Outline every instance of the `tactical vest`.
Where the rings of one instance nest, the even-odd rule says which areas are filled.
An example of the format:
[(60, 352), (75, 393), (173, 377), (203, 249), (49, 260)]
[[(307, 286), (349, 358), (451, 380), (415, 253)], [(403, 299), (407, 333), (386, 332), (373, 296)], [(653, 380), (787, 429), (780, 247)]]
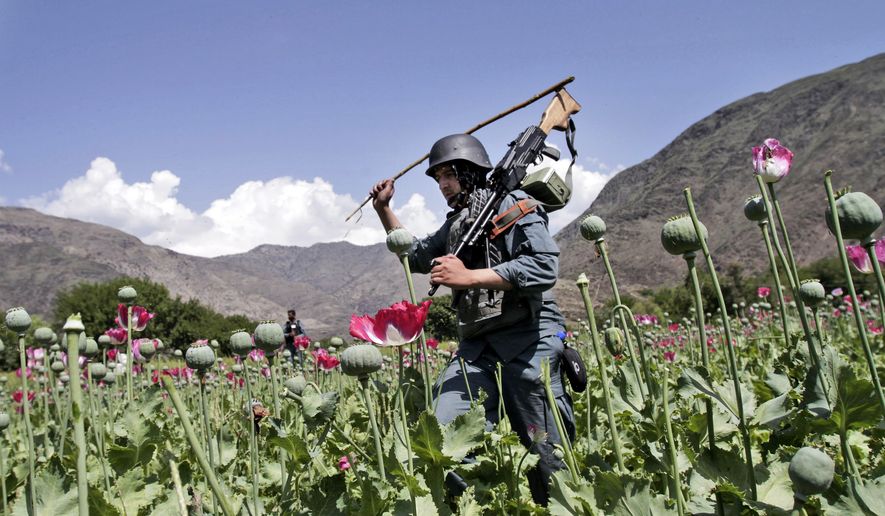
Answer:
[[(462, 339), (478, 337), (496, 330), (535, 318), (530, 301), (520, 296), (514, 291), (500, 291), (476, 288), (465, 291), (457, 309), (459, 334)], [(470, 195), (467, 206), (454, 216), (447, 239), (447, 251), (453, 253), (462, 235), (471, 225), (488, 197), (488, 190), (477, 190)], [(472, 255), (465, 262), (468, 268), (489, 268), (512, 259), (506, 245), (506, 234), (500, 234), (496, 239), (485, 238)]]

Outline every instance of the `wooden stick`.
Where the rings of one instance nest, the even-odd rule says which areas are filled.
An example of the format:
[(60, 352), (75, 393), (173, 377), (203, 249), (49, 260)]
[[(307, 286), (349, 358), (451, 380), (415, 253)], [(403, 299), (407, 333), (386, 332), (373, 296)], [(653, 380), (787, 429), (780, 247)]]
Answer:
[[(506, 116), (531, 104), (553, 92), (557, 91), (573, 81), (575, 77), (571, 76), (533, 96), (527, 100), (512, 107), (468, 129), (464, 134), (470, 134)], [(392, 179), (396, 180), (421, 163), (429, 157), (429, 153), (427, 153), (396, 174)], [(371, 195), (366, 197), (362, 203), (345, 219), (346, 223), (358, 212), (372, 199)]]

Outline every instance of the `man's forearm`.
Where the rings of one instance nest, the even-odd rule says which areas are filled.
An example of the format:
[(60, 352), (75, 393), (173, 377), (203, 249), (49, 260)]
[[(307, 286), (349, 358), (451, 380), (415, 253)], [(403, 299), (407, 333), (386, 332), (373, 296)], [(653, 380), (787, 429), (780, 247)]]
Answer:
[(394, 228), (402, 227), (402, 226), (398, 218), (394, 213), (392, 209), (388, 206), (385, 206), (379, 209), (376, 209), (376, 212), (386, 232)]

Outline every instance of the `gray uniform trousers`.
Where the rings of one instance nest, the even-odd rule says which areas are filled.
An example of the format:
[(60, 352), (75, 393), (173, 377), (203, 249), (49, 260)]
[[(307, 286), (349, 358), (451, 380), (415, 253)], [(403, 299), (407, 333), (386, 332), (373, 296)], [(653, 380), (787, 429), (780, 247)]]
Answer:
[[(441, 424), (446, 424), (470, 409), (470, 395), (477, 400), (481, 389), (487, 394), (484, 404), (487, 427), (490, 428), (498, 422), (498, 404), (503, 399), (505, 412), (513, 429), (518, 435), (523, 445), (539, 455), (538, 466), (528, 471), (527, 476), (534, 502), (546, 505), (549, 497), (549, 480), (553, 472), (564, 467), (564, 463), (554, 455), (554, 445), (561, 442), (541, 377), (541, 365), (544, 359), (549, 359), (551, 371), (551, 386), (569, 439), (574, 439), (575, 426), (571, 400), (563, 386), (560, 365), (563, 345), (558, 336), (544, 338), (526, 348), (515, 358), (504, 364), (491, 346), (487, 346), (478, 358), (464, 364), (470, 392), (465, 384), (459, 360), (455, 357), (440, 376), (434, 389), (434, 393), (439, 393), (436, 402), (436, 415)], [(533, 444), (528, 430), (532, 427), (547, 433), (548, 437), (545, 441)], [(502, 390), (499, 394), (496, 380), (497, 362), (502, 362)]]

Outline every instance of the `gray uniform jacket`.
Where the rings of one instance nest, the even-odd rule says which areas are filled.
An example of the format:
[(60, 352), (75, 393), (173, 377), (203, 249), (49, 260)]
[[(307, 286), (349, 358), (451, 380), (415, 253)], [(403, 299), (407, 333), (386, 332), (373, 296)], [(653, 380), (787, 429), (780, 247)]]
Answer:
[[(564, 319), (550, 291), (557, 279), (559, 250), (547, 227), (547, 215), (539, 205), (535, 211), (518, 220), (509, 230), (495, 239), (494, 244), (500, 254), (500, 262), (491, 268), (513, 286), (512, 290), (499, 294), (494, 308), (481, 305), (488, 298), (487, 291), (478, 289), (467, 292), (459, 308), (458, 318), (461, 341), (458, 352), (467, 361), (477, 360), (487, 344), (507, 363), (531, 345), (556, 334), (564, 329)], [(466, 212), (461, 212), (449, 217), (440, 229), (422, 239), (416, 239), (409, 253), (410, 268), (413, 272), (430, 273), (432, 259), (451, 253), (451, 231), (456, 230)], [(501, 203), (500, 214), (528, 195), (519, 189), (510, 193)]]

